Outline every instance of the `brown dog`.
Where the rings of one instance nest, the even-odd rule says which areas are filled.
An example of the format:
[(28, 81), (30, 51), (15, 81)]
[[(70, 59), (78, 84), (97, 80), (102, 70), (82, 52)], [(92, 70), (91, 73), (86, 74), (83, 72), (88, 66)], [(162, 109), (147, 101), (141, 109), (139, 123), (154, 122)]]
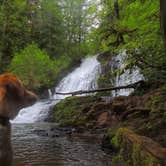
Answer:
[(13, 119), (18, 113), (20, 109), (24, 107), (29, 106), (35, 103), (37, 99), (37, 97), (34, 93), (29, 91), (25, 89), (22, 83), (15, 75), (11, 74), (3, 74), (1, 75), (0, 76), (0, 166), (11, 166), (12, 159), (12, 155), (11, 136), (11, 129), (9, 119)]

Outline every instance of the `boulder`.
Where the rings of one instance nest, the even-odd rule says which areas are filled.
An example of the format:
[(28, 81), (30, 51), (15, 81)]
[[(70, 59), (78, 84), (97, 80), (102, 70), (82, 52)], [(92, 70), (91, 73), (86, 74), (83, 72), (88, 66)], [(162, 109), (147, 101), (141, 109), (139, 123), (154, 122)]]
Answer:
[(118, 148), (118, 152), (115, 153), (113, 157), (113, 161), (114, 165), (121, 165), (123, 162), (123, 165), (136, 166), (162, 166), (166, 165), (166, 148), (161, 147), (160, 144), (154, 141), (150, 138), (149, 137), (141, 136), (136, 134), (130, 130), (126, 128), (119, 128), (113, 138), (111, 134), (111, 139), (110, 141), (112, 145), (111, 147), (116, 147), (117, 150)]

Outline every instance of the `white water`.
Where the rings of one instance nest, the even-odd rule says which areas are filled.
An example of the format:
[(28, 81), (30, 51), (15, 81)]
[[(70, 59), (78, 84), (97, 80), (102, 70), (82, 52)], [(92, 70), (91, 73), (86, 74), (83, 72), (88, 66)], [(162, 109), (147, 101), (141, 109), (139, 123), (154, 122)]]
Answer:
[[(101, 68), (100, 64), (97, 59), (97, 56), (93, 56), (85, 59), (82, 61), (81, 65), (72, 72), (62, 79), (58, 85), (55, 89), (56, 92), (70, 92), (80, 90), (88, 90), (97, 88), (97, 83), (96, 81), (99, 74), (101, 70)], [(42, 121), (47, 115), (50, 109), (62, 99), (66, 97), (66, 96), (59, 95), (53, 94), (52, 95), (51, 90), (48, 90), (49, 96), (50, 99), (44, 101), (40, 101), (33, 105), (33, 106), (22, 109), (18, 115), (12, 122), (15, 123), (32, 123), (38, 121)]]
[[(131, 84), (144, 79), (143, 77), (144, 76), (140, 74), (140, 71), (138, 67), (133, 68), (135, 69), (129, 70), (130, 69), (125, 70), (124, 67), (125, 69), (125, 62), (124, 62), (127, 55), (125, 50), (124, 52), (123, 52), (119, 54), (115, 57), (114, 62), (116, 67), (114, 68), (119, 69), (120, 69), (124, 70), (123, 74), (119, 75), (116, 76), (114, 83), (115, 86), (121, 86)], [(132, 89), (122, 89), (120, 90), (114, 91), (112, 92), (113, 96), (117, 96), (122, 95), (127, 96), (134, 90)]]
[[(55, 92), (71, 92), (81, 90), (85, 90), (96, 89), (97, 87), (97, 81), (96, 81), (99, 74), (101, 70), (101, 68), (100, 64), (97, 60), (97, 56), (95, 56), (88, 58), (84, 59), (80, 67), (77, 68), (71, 73), (64, 78), (55, 89)], [(66, 97), (68, 95), (56, 95), (56, 93), (53, 97), (55, 98), (53, 99), (62, 99)]]

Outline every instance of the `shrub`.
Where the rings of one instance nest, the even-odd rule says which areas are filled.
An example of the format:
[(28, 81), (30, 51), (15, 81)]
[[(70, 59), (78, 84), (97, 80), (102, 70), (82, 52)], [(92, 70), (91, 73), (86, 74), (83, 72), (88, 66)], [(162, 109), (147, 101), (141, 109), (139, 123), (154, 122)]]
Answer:
[(21, 78), (26, 86), (34, 90), (49, 86), (54, 75), (55, 71), (54, 67), (54, 63), (49, 57), (46, 53), (39, 49), (37, 45), (33, 43), (26, 47), (20, 52), (19, 53), (15, 53), (14, 58), (13, 58), (9, 67), (9, 71), (15, 74)]

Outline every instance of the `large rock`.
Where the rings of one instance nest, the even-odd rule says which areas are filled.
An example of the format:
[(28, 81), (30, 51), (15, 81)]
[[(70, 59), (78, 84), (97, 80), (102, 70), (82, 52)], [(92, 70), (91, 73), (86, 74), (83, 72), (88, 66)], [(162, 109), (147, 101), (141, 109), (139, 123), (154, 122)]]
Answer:
[(96, 103), (101, 101), (101, 98), (96, 96), (83, 96), (77, 97), (79, 96), (72, 96), (74, 97), (69, 97), (63, 100), (56, 105), (55, 106), (52, 112), (50, 113), (48, 119), (47, 117), (47, 121), (56, 122), (63, 126), (78, 127), (88, 127), (92, 126), (93, 128), (93, 119), (90, 119), (89, 110), (91, 109), (92, 105)]
[(147, 137), (138, 135), (126, 128), (119, 128), (116, 133), (114, 137), (113, 138), (111, 134), (110, 137), (110, 141), (112, 145), (113, 146), (109, 146), (112, 147), (117, 150), (113, 157), (113, 161), (114, 165), (120, 165), (139, 166), (165, 166), (166, 164), (166, 148), (161, 147), (158, 143)]

